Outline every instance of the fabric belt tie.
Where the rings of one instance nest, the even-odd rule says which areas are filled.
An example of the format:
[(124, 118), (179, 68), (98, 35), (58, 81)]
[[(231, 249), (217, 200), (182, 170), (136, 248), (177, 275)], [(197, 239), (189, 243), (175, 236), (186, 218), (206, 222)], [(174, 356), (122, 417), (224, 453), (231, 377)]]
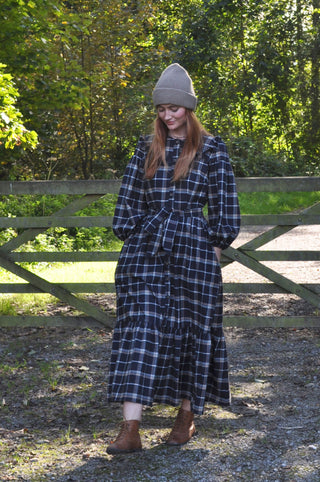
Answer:
[(145, 231), (153, 236), (152, 242), (148, 251), (153, 256), (157, 254), (159, 250), (162, 250), (169, 253), (172, 251), (175, 237), (178, 226), (185, 215), (200, 216), (202, 215), (202, 208), (196, 208), (182, 211), (174, 210), (165, 206), (158, 211), (150, 211), (150, 215), (148, 215), (143, 228)]

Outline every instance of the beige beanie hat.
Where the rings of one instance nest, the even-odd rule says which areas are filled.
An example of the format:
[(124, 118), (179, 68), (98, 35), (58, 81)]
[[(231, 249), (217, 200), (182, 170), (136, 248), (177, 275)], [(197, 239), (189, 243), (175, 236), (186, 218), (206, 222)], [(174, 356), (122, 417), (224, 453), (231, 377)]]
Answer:
[(196, 98), (193, 86), (192, 81), (187, 71), (177, 63), (175, 63), (168, 66), (162, 73), (153, 91), (153, 102), (155, 106), (162, 104), (173, 104), (195, 110), (197, 103), (197, 98)]

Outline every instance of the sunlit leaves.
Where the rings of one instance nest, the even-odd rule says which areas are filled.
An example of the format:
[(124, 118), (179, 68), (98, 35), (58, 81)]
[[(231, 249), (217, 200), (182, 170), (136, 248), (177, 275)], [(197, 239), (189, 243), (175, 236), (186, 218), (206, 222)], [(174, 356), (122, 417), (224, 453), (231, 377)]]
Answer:
[(37, 143), (37, 134), (33, 131), (28, 131), (24, 126), (21, 112), (16, 108), (16, 102), (19, 95), (18, 92), (13, 83), (12, 76), (5, 72), (5, 65), (0, 64), (0, 145), (3, 144), (6, 149), (12, 149), (16, 146), (20, 146), (23, 148), (34, 148)]

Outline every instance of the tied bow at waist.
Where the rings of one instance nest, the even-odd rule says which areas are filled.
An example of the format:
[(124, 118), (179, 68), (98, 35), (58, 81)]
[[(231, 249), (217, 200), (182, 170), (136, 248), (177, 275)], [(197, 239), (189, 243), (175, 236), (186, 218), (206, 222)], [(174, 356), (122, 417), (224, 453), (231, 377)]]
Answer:
[(160, 251), (171, 252), (174, 244), (175, 235), (179, 224), (184, 221), (184, 217), (188, 215), (197, 216), (203, 216), (202, 208), (197, 208), (180, 211), (171, 209), (164, 207), (157, 211), (150, 211), (142, 229), (153, 236), (149, 254), (156, 255)]

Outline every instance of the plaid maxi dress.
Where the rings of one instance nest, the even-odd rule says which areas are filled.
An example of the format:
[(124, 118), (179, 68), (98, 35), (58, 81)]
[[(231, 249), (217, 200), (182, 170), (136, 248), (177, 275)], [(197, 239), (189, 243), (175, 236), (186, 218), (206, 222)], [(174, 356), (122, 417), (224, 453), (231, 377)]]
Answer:
[[(191, 400), (192, 412), (202, 415), (206, 401), (228, 406), (230, 402), (227, 356), (222, 324), (222, 284), (220, 267), (213, 246), (224, 249), (231, 244), (238, 234), (240, 225), (240, 214), (234, 178), (225, 145), (219, 137), (205, 136), (202, 152), (198, 154), (187, 177), (176, 182), (171, 181), (175, 163), (181, 151), (183, 141), (168, 137), (166, 147), (166, 166), (160, 166), (151, 181), (144, 178), (144, 164), (150, 138), (140, 138), (134, 154), (125, 172), (117, 203), (113, 224), (114, 232), (124, 243), (117, 266), (115, 277), (117, 297), (117, 322), (114, 330), (108, 388), (108, 401), (124, 402), (129, 401), (151, 406), (153, 402), (178, 406), (183, 398)], [(204, 205), (208, 205), (208, 220), (203, 216)]]

